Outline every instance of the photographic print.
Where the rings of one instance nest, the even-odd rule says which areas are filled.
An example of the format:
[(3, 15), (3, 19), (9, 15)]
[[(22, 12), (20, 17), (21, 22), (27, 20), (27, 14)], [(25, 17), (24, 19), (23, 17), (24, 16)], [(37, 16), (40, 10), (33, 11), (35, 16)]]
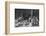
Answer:
[(44, 3), (33, 3), (21, 2), (6, 2), (6, 16), (5, 14), (6, 18), (6, 33), (18, 34), (16, 33), (20, 34), (21, 32), (21, 34), (26, 33), (40, 33), (44, 32), (45, 26), (44, 28), (45, 24), (45, 22), (44, 19), (45, 21), (44, 15), (45, 17), (44, 13), (45, 14), (44, 12), (45, 8), (44, 10), (45, 6), (44, 8)]
[(39, 26), (39, 9), (19, 9), (15, 8), (15, 27), (30, 27), (35, 26)]

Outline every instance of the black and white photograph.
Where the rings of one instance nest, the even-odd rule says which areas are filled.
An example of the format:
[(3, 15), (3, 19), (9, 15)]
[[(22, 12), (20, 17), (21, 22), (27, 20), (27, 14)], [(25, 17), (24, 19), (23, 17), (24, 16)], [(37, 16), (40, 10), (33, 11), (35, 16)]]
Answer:
[(15, 8), (15, 27), (37, 27), (35, 26), (39, 27), (39, 9), (23, 9)]

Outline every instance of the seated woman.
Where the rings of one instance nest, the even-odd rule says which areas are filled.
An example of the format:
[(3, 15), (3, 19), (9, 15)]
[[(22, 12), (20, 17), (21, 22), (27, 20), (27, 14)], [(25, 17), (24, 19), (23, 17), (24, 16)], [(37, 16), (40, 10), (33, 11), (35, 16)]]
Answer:
[(32, 26), (38, 26), (39, 24), (38, 18), (34, 16), (31, 21), (32, 22)]

